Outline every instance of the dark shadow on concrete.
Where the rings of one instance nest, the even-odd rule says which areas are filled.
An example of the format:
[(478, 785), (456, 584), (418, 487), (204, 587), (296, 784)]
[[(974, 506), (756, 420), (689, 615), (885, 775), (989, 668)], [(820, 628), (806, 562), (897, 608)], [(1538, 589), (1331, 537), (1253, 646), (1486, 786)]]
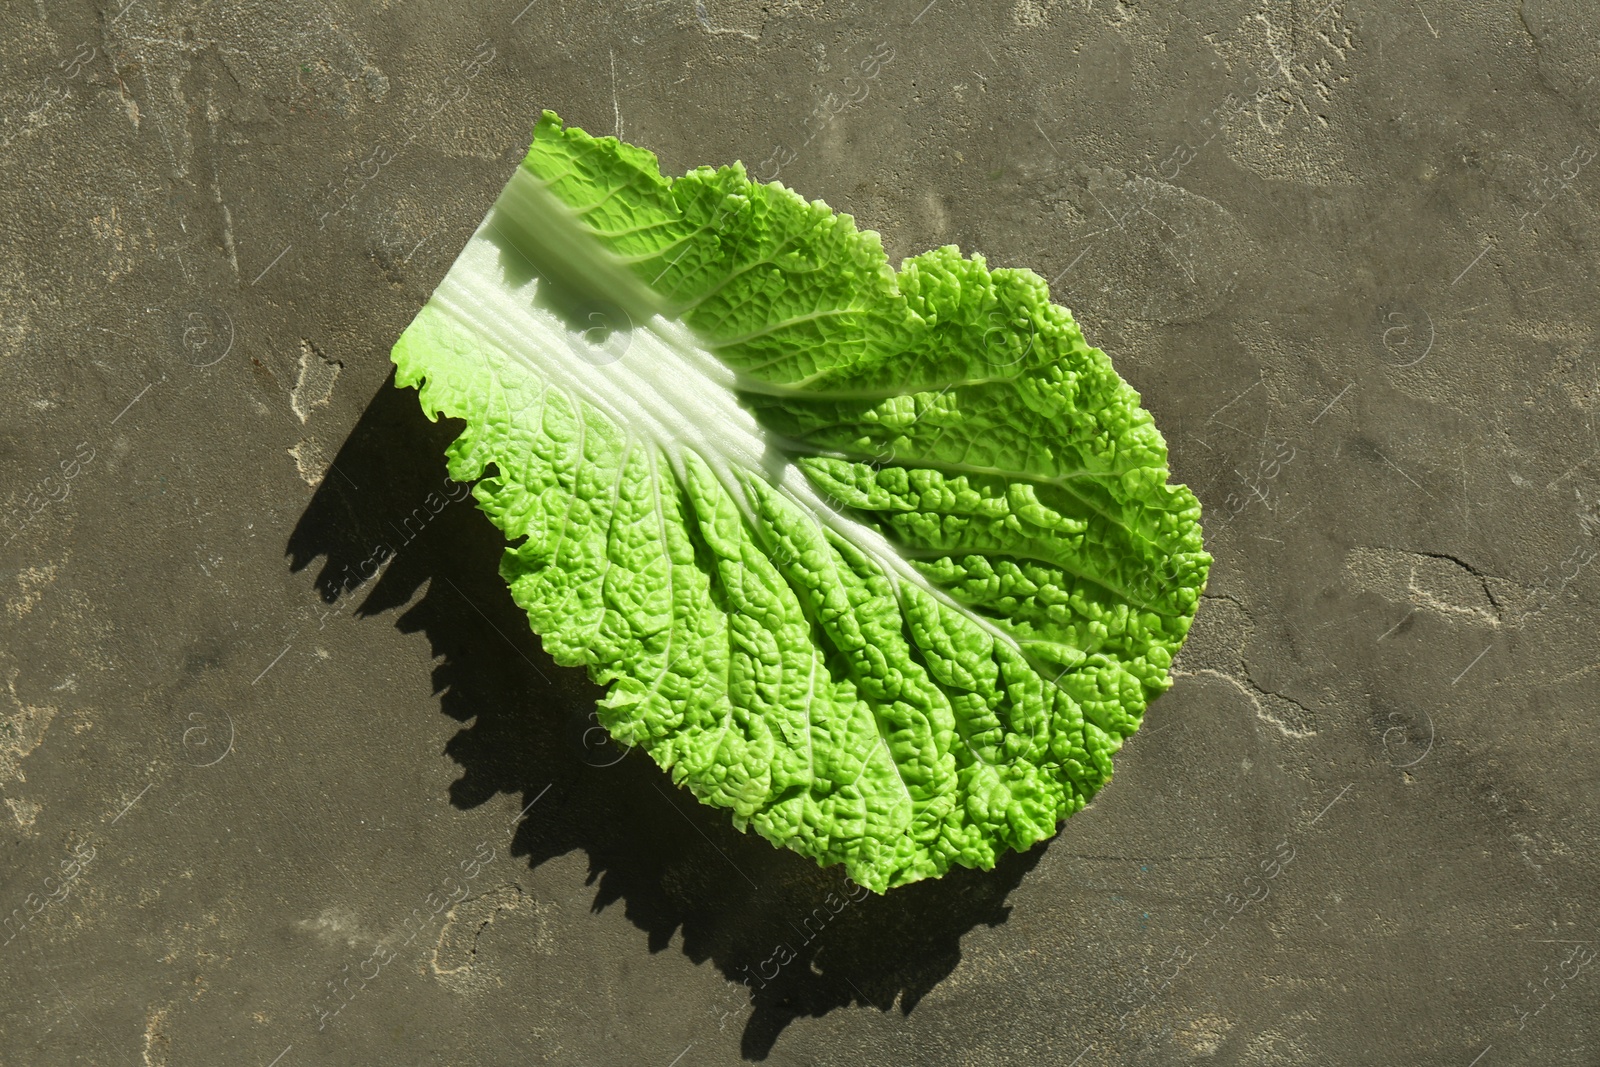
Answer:
[(620, 903), (656, 953), (680, 930), (685, 953), (696, 962), (712, 961), (733, 985), (707, 1012), (705, 1028), (726, 1027), (752, 1003), (741, 1046), (746, 1059), (764, 1060), (790, 1021), (858, 1004), (909, 1013), (960, 961), (960, 938), (979, 925), (997, 925), (1008, 917), (1007, 897), (1042, 855), (1042, 848), (1006, 856), (993, 872), (963, 870), (877, 896), (787, 850), (734, 830), (726, 814), (697, 803), (641, 752), (614, 748), (592, 715), (600, 690), (581, 671), (557, 667), (545, 656), (497, 572), (504, 540), (457, 484), (445, 481), (442, 453), (460, 425), (430, 424), (419, 411), (415, 392), (386, 386), (373, 398), (299, 522), (287, 546), (293, 571), (323, 559), (316, 586), (330, 603), (354, 594), (388, 560), (359, 603), (359, 617), (410, 605), (395, 623), (404, 633), (425, 632), (439, 661), (433, 677), (442, 710), (463, 725), (446, 749), (463, 769), (450, 798), (457, 807), (472, 808), (504, 792), (528, 806), (512, 849), (533, 867), (578, 848), (588, 855), (595, 911)]

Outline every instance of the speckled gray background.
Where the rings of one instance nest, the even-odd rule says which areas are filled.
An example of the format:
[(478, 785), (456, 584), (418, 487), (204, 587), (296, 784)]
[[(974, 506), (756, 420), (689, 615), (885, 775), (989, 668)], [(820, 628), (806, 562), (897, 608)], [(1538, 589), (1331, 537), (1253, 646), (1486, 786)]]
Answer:
[[(710, 1064), (1593, 1064), (1600, 1055), (1596, 835), (1600, 455), (1595, 256), (1600, 10), (1579, 0), (1522, 3), (1028, 0), (407, 3), (67, 2), (6, 5), (0, 83), (0, 689), (0, 1062), (43, 1065)], [(839, 876), (744, 836), (670, 788), (646, 760), (596, 743), (590, 684), (545, 659), (495, 574), (498, 534), (443, 481), (443, 428), (389, 386), (388, 350), (502, 187), (543, 108), (657, 150), (667, 172), (737, 159), (880, 230), (892, 260), (943, 242), (1040, 272), (1144, 397), (1170, 441), (1175, 475), (1201, 495), (1215, 569), (1176, 682), (1120, 756), (1115, 781), (1046, 848), (834, 910)]]

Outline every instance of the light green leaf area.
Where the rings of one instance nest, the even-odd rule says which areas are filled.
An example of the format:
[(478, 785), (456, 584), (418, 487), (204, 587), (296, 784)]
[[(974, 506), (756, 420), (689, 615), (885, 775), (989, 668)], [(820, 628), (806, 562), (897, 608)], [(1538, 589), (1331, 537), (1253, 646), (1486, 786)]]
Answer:
[(618, 742), (641, 748), (704, 803), (730, 810), (734, 824), (824, 864), (843, 863), (854, 880), (879, 892), (963, 865), (984, 868), (1051, 835), (1111, 777), (1113, 755), (1163, 690), (1209, 573), (1195, 496), (1169, 481), (1165, 443), (1139, 398), (1030, 270), (993, 269), (946, 246), (889, 267), (877, 234), (779, 184), (751, 182), (740, 164), (664, 178), (651, 152), (569, 128), (546, 111), (529, 153), (485, 221), (394, 349), (398, 385), (418, 387), (424, 412), (465, 420), (447, 460), (510, 543), (500, 570), (551, 657), (609, 687), (598, 714)]

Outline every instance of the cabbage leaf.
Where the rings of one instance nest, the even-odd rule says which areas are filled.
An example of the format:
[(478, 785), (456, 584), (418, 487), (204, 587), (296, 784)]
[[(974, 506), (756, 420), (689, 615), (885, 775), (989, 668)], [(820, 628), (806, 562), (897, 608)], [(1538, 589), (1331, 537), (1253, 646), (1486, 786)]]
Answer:
[(876, 892), (1031, 847), (1087, 802), (1112, 775), (1112, 756), (1165, 688), (1209, 571), (1196, 497), (1168, 480), (1166, 444), (1139, 398), (1031, 270), (996, 269), (945, 246), (889, 266), (877, 234), (779, 184), (752, 181), (740, 163), (664, 178), (654, 154), (612, 138), (594, 138), (545, 111), (527, 156), (444, 279), (393, 348), (397, 385), (417, 387), (425, 414), (465, 420), (447, 464), (509, 541), (500, 571), (550, 656), (608, 687), (598, 716), (619, 743), (641, 748), (704, 803), (730, 810), (734, 824), (848, 874)]

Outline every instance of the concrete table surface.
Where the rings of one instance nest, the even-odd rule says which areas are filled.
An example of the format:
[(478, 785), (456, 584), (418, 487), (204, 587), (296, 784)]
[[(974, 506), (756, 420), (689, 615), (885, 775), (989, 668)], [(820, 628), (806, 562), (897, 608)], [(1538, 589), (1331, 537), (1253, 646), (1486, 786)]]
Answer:
[[(1600, 9), (1572, 0), (1521, 3), (1039, 0), (396, 3), (13, 2), (0, 17), (0, 370), (0, 799), (0, 1062), (37, 1065), (698, 1064), (1593, 1064), (1600, 1055), (1596, 832), (1600, 455), (1595, 256)], [(1119, 756), (1115, 780), (1047, 846), (879, 897), (844, 899), (842, 877), (741, 833), (595, 732), (593, 685), (546, 659), (496, 574), (499, 536), (443, 476), (444, 427), (391, 385), (387, 352), (499, 192), (545, 107), (580, 127), (651, 147), (669, 172), (738, 160), (881, 231), (892, 261), (942, 243), (1038, 271), (1144, 398), (1170, 442), (1174, 474), (1200, 495), (1215, 568), (1174, 684)]]

